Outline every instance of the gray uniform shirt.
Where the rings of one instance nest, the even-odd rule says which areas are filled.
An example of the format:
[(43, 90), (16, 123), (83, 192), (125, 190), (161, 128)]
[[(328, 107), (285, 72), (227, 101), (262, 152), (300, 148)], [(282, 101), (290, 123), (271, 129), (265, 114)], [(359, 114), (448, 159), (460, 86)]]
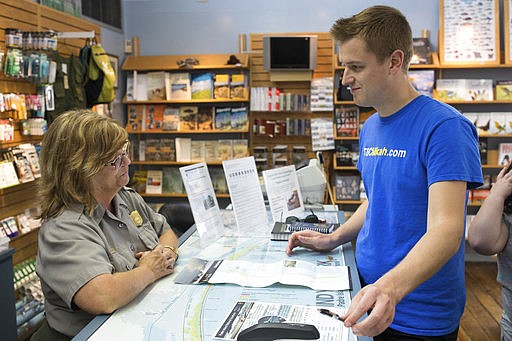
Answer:
[(83, 205), (78, 204), (64, 210), (62, 214), (45, 221), (39, 230), (38, 249), (36, 268), (45, 298), (45, 309), (47, 321), (53, 329), (70, 336), (76, 335), (94, 316), (78, 308), (73, 302), (73, 297), (82, 286), (98, 275), (127, 271), (137, 266), (138, 262), (134, 255), (138, 252), (151, 250), (159, 244), (159, 237), (170, 228), (163, 216), (154, 212), (134, 190), (125, 186), (116, 195), (113, 200), (115, 215), (99, 205), (95, 209), (92, 216), (88, 215)]

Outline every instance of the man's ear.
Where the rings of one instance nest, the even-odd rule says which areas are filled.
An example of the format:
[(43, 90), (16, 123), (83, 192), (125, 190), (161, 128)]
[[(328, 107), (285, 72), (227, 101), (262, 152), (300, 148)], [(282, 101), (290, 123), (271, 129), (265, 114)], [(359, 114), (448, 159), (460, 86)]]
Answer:
[(389, 63), (390, 70), (401, 70), (402, 68), (403, 63), (404, 59), (404, 55), (403, 51), (399, 50), (395, 50), (391, 53), (390, 58), (390, 65)]

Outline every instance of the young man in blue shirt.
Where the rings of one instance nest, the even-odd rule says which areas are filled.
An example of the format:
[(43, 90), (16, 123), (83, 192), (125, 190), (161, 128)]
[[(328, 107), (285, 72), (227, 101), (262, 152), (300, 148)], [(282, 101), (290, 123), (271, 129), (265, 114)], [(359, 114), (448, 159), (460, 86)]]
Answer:
[[(364, 287), (354, 298), (345, 316), (345, 326), (350, 327), (355, 335), (373, 336), (375, 340), (456, 340), (465, 301), (464, 258), (464, 236), (467, 190), (481, 185), (482, 177), (477, 132), (472, 123), (451, 107), (418, 93), (410, 84), (407, 73), (412, 53), (412, 32), (406, 18), (396, 9), (384, 6), (373, 6), (351, 17), (339, 19), (330, 31), (340, 45), (340, 58), (345, 66), (342, 83), (349, 87), (357, 105), (376, 108), (377, 112), (366, 121), (360, 133), (360, 154), (358, 165), (368, 198), (345, 224), (330, 236), (305, 230), (291, 235), (286, 252), (290, 255), (295, 247), (302, 246), (317, 250), (329, 250), (356, 238), (356, 262)], [(367, 317), (357, 322), (367, 312)]]

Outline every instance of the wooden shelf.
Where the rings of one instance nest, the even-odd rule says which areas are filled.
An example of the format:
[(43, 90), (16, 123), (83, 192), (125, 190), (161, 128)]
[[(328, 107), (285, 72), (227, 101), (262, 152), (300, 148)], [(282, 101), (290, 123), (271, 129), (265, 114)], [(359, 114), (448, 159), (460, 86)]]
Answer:
[(184, 100), (153, 100), (139, 101), (122, 99), (124, 104), (133, 105), (156, 104), (172, 104), (181, 105), (204, 104), (208, 104), (231, 103), (245, 103), (249, 101), (248, 97), (243, 99), (206, 99)]
[(160, 134), (172, 134), (176, 135), (183, 134), (235, 134), (241, 134), (249, 132), (248, 128), (243, 130), (207, 130), (185, 131), (166, 131), (162, 130), (144, 131), (136, 131), (128, 130), (128, 126), (126, 129), (129, 134), (137, 135)]
[[(145, 198), (187, 198), (187, 194), (183, 193), (172, 193), (154, 194), (140, 193), (141, 196)], [(216, 194), (217, 199), (218, 198), (230, 198), (229, 194)]]
[[(203, 162), (203, 160), (197, 160), (193, 161), (186, 162), (180, 161), (182, 162), (174, 161), (131, 161), (131, 165), (159, 165), (178, 166), (182, 166), (189, 165), (201, 162)], [(222, 161), (210, 161), (205, 163), (208, 165), (221, 166), (222, 166)]]
[[(169, 55), (147, 56), (128, 56), (122, 66), (122, 71), (137, 71), (141, 72), (154, 71), (171, 71), (190, 72), (195, 70), (218, 69), (248, 69), (249, 65), (249, 54), (193, 54), (191, 55)], [(185, 60), (188, 58), (196, 58), (200, 63), (189, 68), (180, 68), (177, 62)], [(235, 55), (241, 63), (239, 66), (226, 64), (231, 55)]]

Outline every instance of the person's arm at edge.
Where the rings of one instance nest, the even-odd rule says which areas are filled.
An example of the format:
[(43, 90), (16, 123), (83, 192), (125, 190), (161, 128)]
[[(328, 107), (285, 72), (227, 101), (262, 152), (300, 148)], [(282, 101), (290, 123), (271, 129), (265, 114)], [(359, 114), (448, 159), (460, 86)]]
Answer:
[(368, 205), (368, 201), (365, 200), (348, 220), (334, 232), (328, 235), (313, 231), (305, 230), (293, 233), (290, 237), (287, 245), (286, 252), (287, 256), (291, 255), (294, 248), (300, 246), (319, 251), (329, 251), (340, 245), (353, 240), (356, 238), (364, 222)]
[(507, 174), (504, 179), (506, 166), (499, 174), (496, 182), (492, 187), (489, 195), (485, 200), (468, 228), (468, 240), (472, 248), (477, 252), (484, 255), (492, 255), (502, 251), (505, 246), (508, 239), (508, 228), (502, 220), (502, 215), (504, 207), (504, 201), (510, 193), (510, 182), (512, 175)]
[[(432, 184), (429, 188), (427, 231), (399, 264), (389, 271), (373, 284), (365, 287), (357, 294), (345, 316), (345, 326), (350, 327), (354, 326), (352, 331), (357, 335), (363, 335), (374, 336), (384, 331), (391, 323), (393, 319), (396, 305), (409, 293), (436, 273), (458, 250), (463, 237), (466, 190), (467, 182), (457, 181), (446, 181)], [(357, 320), (370, 309), (373, 309), (370, 315), (361, 322), (356, 324)]]

